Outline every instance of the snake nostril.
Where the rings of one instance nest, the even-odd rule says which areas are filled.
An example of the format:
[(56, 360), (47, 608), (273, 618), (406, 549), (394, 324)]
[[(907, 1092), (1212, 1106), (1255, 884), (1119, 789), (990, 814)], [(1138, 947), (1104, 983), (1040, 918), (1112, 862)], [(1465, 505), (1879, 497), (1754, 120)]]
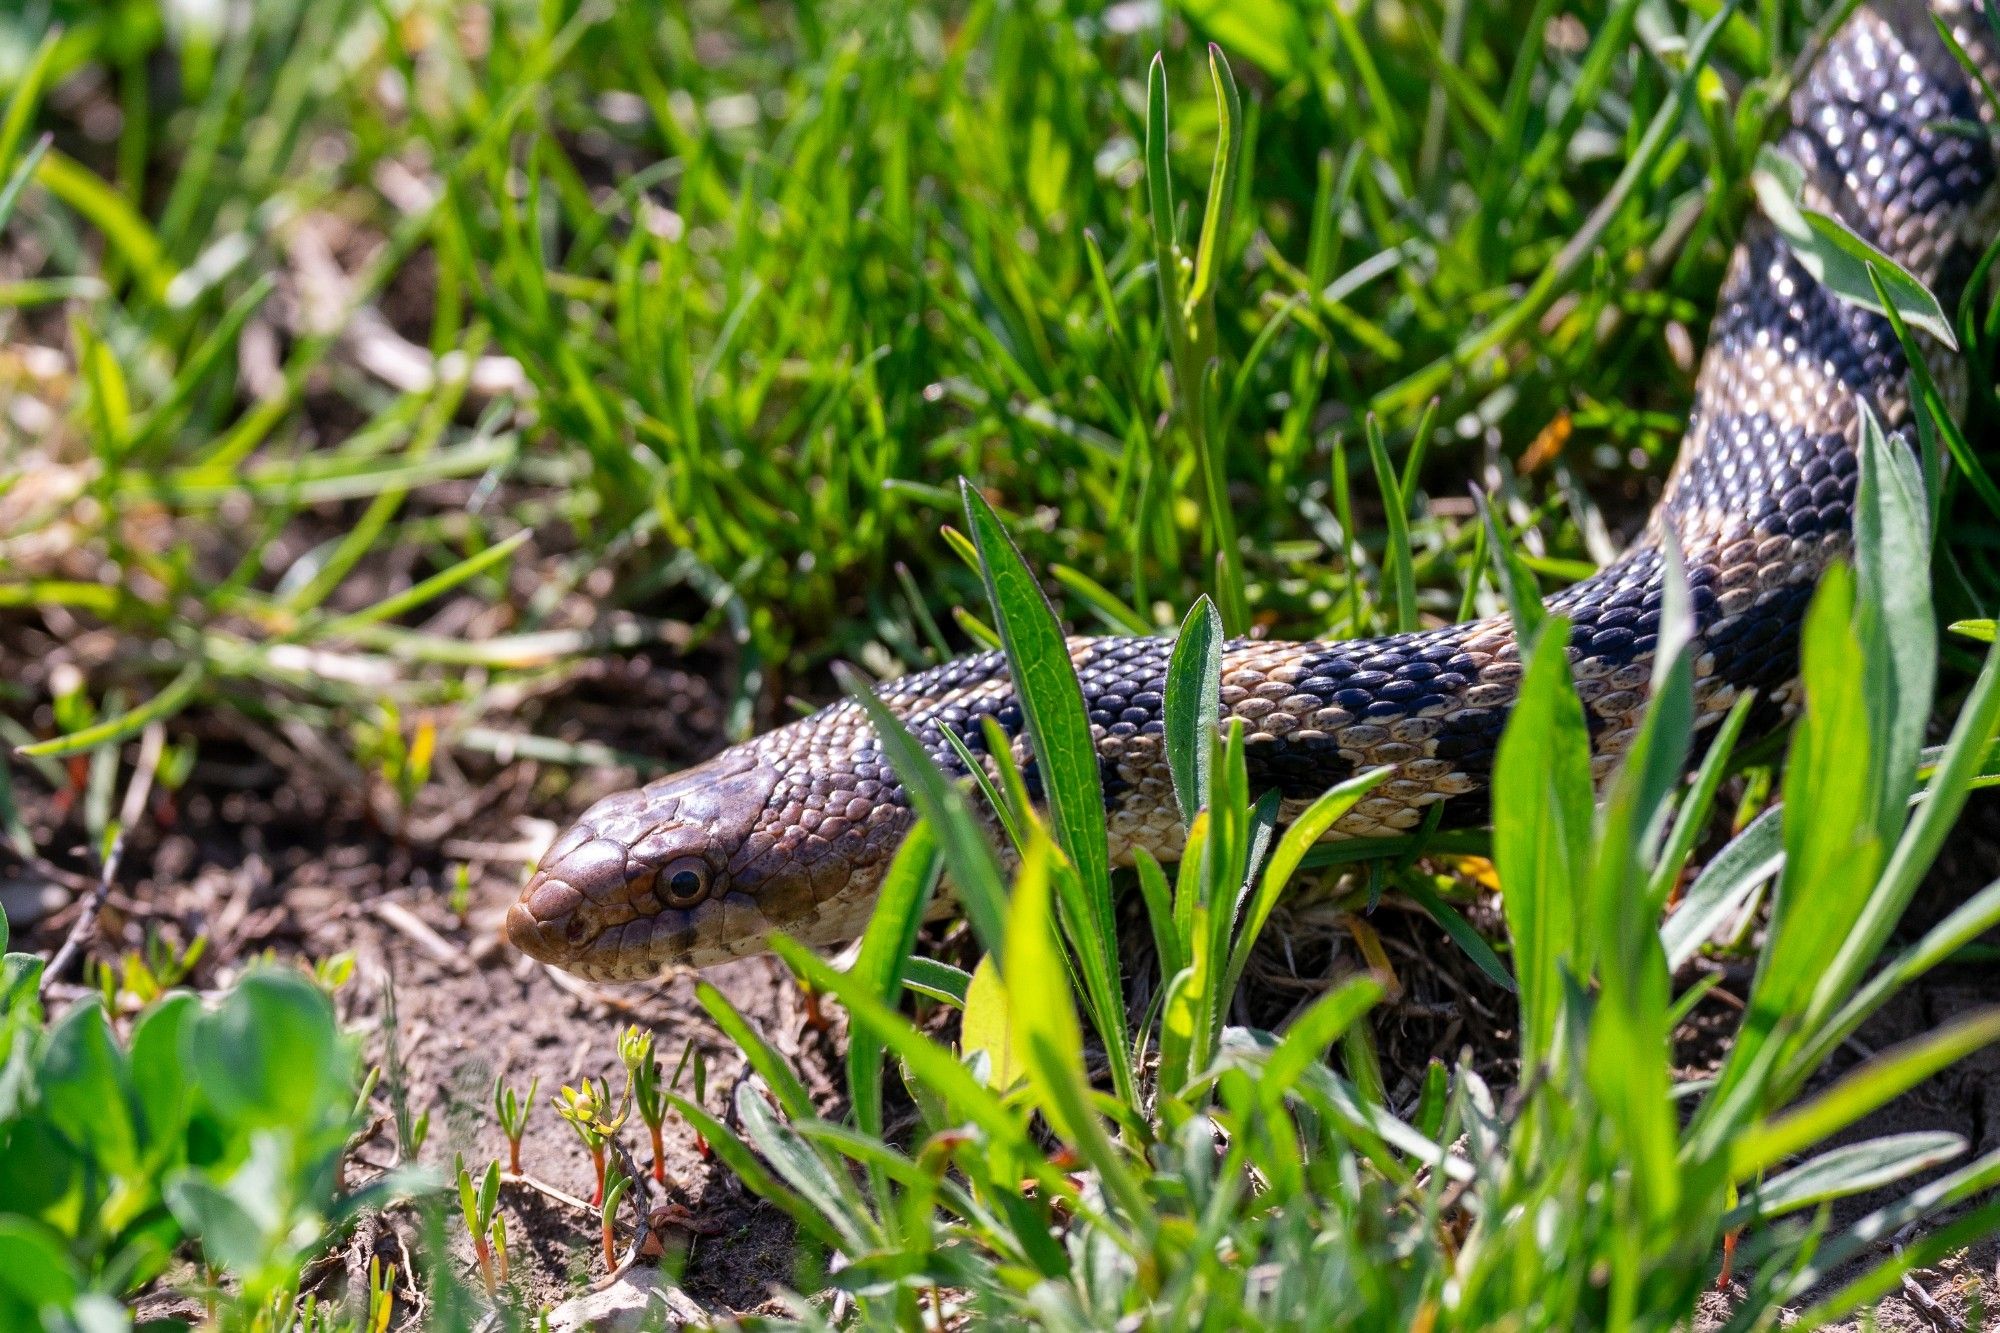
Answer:
[(573, 945), (582, 943), (590, 932), (590, 925), (581, 914), (572, 914), (564, 924), (564, 934), (567, 942)]

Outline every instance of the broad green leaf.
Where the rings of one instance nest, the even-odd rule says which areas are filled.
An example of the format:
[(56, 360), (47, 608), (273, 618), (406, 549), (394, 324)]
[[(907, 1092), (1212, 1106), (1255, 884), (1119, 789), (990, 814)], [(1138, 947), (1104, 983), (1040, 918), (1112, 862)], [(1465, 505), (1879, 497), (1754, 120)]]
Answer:
[(995, 1089), (1004, 1092), (1014, 1087), (1025, 1075), (1024, 1054), (1015, 1048), (1015, 1025), (1011, 1017), (1008, 993), (992, 955), (988, 953), (975, 965), (966, 992), (960, 1031), (961, 1046), (967, 1056), (982, 1052), (988, 1057), (988, 1083)]
[(1865, 241), (1837, 219), (1804, 207), (1801, 202), (1805, 181), (1805, 169), (1768, 144), (1759, 151), (1751, 180), (1760, 205), (1777, 230), (1789, 241), (1802, 266), (1833, 293), (1852, 304), (1881, 314), (1885, 308), (1868, 271), (1872, 266), (1880, 276), (1894, 309), (1909, 323), (1922, 329), (1955, 351), (1958, 344), (1950, 322), (1931, 291), (1888, 256)]
[[(1031, 840), (1017, 874), (1007, 922), (1008, 951), (1003, 972), (1009, 1053), (1027, 1061), (1031, 1079), (1036, 1081), (1045, 1112), (1059, 1133), (1074, 1143), (1087, 1135), (1088, 1126), (1067, 1121), (1054, 1100), (1053, 1081), (1066, 1081), (1089, 1088), (1082, 1057), (1082, 1036), (1055, 933), (1050, 865), (1055, 851), (1044, 838)], [(1036, 1042), (1042, 1043), (1043, 1059), (1032, 1058)]]
[[(1864, 973), (1884, 947), (1962, 811), (1976, 774), (1983, 769), (1989, 746), (2000, 725), (2000, 645), (1992, 649), (1960, 710), (1918, 809), (1881, 872), (1877, 886), (1818, 983), (1809, 1019), (1820, 1019), (1836, 1005), (1849, 1006)], [(1837, 1023), (1823, 1027), (1800, 1055), (1824, 1057), (1851, 1029)], [(1793, 1075), (1805, 1072), (1801, 1063)]]
[(1784, 866), (1783, 807), (1766, 809), (1706, 864), (1677, 907), (1661, 926), (1661, 936), (1670, 967), (1677, 968), (1693, 956), (1716, 930)]
[(869, 1250), (884, 1243), (883, 1232), (851, 1181), (844, 1164), (824, 1158), (789, 1124), (775, 1114), (753, 1080), (744, 1080), (737, 1088), (733, 1103), (746, 1141), (760, 1153), (773, 1170), (840, 1233), (844, 1247), (849, 1253)]
[(966, 516), (977, 547), (987, 591), (1039, 773), (1056, 840), (1075, 875), (1050, 870), (1095, 1026), (1102, 1037), (1119, 1093), (1131, 1102), (1138, 1095), (1127, 1044), (1121, 970), (1112, 897), (1100, 759), (1074, 663), (1052, 608), (989, 504), (967, 481), (960, 482)]
[(253, 1272), (267, 1260), (274, 1238), (271, 1234), (269, 1210), (254, 1211), (240, 1194), (189, 1170), (168, 1181), (163, 1194), (174, 1216), (189, 1233), (200, 1241), (203, 1256), (211, 1263), (238, 1275)]
[(1926, 348), (1921, 345), (1898, 310), (1880, 271), (1871, 266), (1869, 273), (1883, 311), (1904, 352), (1910, 384), (1914, 419), (1923, 456), (1933, 542), (1944, 498), (1942, 470), (1938, 452), (1948, 453), (1960, 472), (1991, 513), (2000, 517), (2000, 483), (1995, 482), (1979, 452), (1972, 447), (1959, 423), (1956, 411), (1932, 373)]
[(1176, 7), (1197, 28), (1225, 48), (1243, 55), (1281, 84), (1296, 72), (1298, 53), (1311, 49), (1312, 43), (1301, 27), (1299, 8), (1282, 0), (1181, 0)]
[(216, 1008), (189, 1024), (183, 1049), (205, 1098), (221, 1112), (250, 1126), (293, 1127), (325, 1125), (344, 1112), (353, 1087), (354, 1051), (339, 1034), (329, 998), (303, 976), (287, 969), (272, 968), (251, 973), (225, 994)]
[(1222, 618), (1206, 595), (1199, 598), (1184, 620), (1170, 655), (1164, 695), (1165, 742), (1171, 777), (1185, 829), (1208, 801), (1213, 740), (1218, 731), (1220, 710), (1219, 686), (1223, 644)]
[(696, 999), (734, 1046), (741, 1051), (754, 1070), (763, 1078), (787, 1116), (800, 1121), (813, 1118), (816, 1113), (810, 1094), (791, 1065), (729, 1000), (708, 981), (699, 981), (696, 987)]
[(915, 1083), (936, 1094), (953, 1113), (974, 1122), (990, 1136), (995, 1150), (1017, 1154), (1021, 1164), (1058, 1197), (1074, 1198), (1075, 1191), (1032, 1145), (1023, 1122), (958, 1059), (899, 1013), (858, 988), (848, 976), (834, 971), (824, 960), (783, 935), (773, 939), (773, 950), (787, 966), (823, 994), (831, 994), (847, 1008), (852, 1023), (872, 1027), (885, 1045), (903, 1061)]
[(1801, 675), (1806, 709), (1795, 729), (1784, 779), (1783, 828), (1786, 860), (1774, 894), (1770, 935), (1752, 988), (1751, 1011), (1728, 1062), (1731, 1072), (1744, 1069), (1782, 1018), (1806, 1004), (1866, 907), (1885, 855), (1876, 820), (1875, 758), (1883, 741), (1869, 714), (1866, 682), (1857, 667), (1863, 652), (1855, 624), (1855, 579), (1847, 565), (1837, 563), (1827, 571), (1809, 607), (1802, 636)]
[(1878, 1249), (1913, 1223), (1936, 1216), (2000, 1184), (2000, 1150), (1985, 1155), (1828, 1235), (1814, 1250), (1809, 1261), (1790, 1277), (1780, 1295), (1788, 1304), (1823, 1284), (1829, 1275), (1862, 1253)]
[(1085, 886), (1102, 905), (1102, 920), (1092, 920), (1107, 938), (1111, 933), (1108, 854), (1105, 838), (1102, 787), (1096, 745), (1069, 648), (1050, 605), (989, 504), (969, 483), (961, 481), (967, 518), (979, 552), (988, 598), (1005, 650), (1059, 845), (1084, 878)]
[(169, 994), (148, 1008), (134, 1026), (129, 1045), (129, 1066), (132, 1089), (144, 1124), (148, 1160), (155, 1165), (178, 1158), (193, 1100), (193, 1089), (183, 1057), (190, 1025), (198, 1020), (201, 1005), (195, 996), (182, 992)]
[(829, 1247), (839, 1247), (845, 1239), (820, 1212), (772, 1174), (736, 1133), (697, 1103), (678, 1093), (668, 1092), (666, 1098), (743, 1186), (780, 1209), (806, 1232)]
[(140, 1163), (141, 1129), (135, 1120), (126, 1062), (113, 1037), (100, 1002), (94, 997), (76, 1004), (50, 1027), (45, 1037), (40, 1059), (39, 1082), (42, 1105), (52, 1124), (87, 1148), (102, 1166), (120, 1175), (137, 1175)]
[(907, 989), (958, 1008), (964, 1008), (970, 983), (970, 975), (955, 966), (920, 956), (911, 956), (905, 960), (905, 973), (902, 983)]
[(76, 1299), (80, 1283), (70, 1260), (56, 1234), (24, 1216), (0, 1214), (0, 1291), (26, 1307), (30, 1315), (47, 1308), (63, 1309)]

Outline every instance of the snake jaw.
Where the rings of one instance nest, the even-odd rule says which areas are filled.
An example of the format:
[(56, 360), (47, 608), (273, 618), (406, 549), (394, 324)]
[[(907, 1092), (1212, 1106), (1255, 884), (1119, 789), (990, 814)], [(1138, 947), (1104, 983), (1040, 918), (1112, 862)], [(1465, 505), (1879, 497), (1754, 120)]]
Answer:
[(607, 797), (593, 805), (550, 849), (506, 916), (504, 930), (511, 944), (534, 958), (597, 980), (637, 980), (675, 964), (705, 966), (755, 949), (768, 928), (754, 898), (734, 885), (729, 864), (763, 816), (779, 775), (752, 753), (739, 749), (641, 788)]

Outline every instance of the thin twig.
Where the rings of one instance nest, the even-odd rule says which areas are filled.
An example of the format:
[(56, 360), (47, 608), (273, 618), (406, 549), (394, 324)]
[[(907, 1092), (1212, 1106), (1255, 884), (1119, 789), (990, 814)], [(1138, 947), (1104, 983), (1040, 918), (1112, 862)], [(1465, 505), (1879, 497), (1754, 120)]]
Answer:
[(97, 882), (65, 939), (44, 970), (39, 989), (45, 992), (93, 937), (100, 912), (109, 895), (120, 865), (128, 832), (144, 814), (155, 775), (164, 750), (165, 724), (156, 721), (147, 726), (142, 735), (139, 757), (126, 792), (110, 846), (102, 862)]
[(578, 1197), (526, 1173), (503, 1172), (500, 1177), (502, 1184), (524, 1186), (557, 1202), (594, 1217), (598, 1216), (600, 1210)]

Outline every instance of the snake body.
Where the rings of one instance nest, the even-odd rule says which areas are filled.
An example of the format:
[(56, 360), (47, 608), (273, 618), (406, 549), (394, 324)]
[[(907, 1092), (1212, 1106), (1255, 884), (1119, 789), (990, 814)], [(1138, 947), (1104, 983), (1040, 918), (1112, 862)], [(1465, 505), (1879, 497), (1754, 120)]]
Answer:
[[(1573, 676), (1585, 707), (1600, 777), (1627, 747), (1646, 704), (1669, 536), (1684, 554), (1694, 610), (1697, 726), (1711, 726), (1743, 690), (1781, 691), (1796, 674), (1798, 628), (1819, 574), (1850, 545), (1863, 404), (1893, 436), (1912, 433), (1904, 354), (1886, 319), (1832, 296), (1767, 219), (1751, 218), (1726, 273), (1681, 453), (1646, 528), (1620, 559), (1549, 599), (1549, 610), (1568, 619)], [(506, 920), (510, 939), (531, 955), (593, 979), (640, 979), (673, 964), (705, 965), (759, 950), (772, 931), (826, 945), (860, 933), (891, 855), (914, 817), (860, 707), (845, 701), (728, 750), (700, 766), (597, 802), (549, 851)], [(1333, 837), (1391, 836), (1416, 828), (1440, 801), (1455, 824), (1481, 819), (1497, 743), (1523, 671), (1510, 620), (1504, 617), (1344, 643), (1234, 640), (1223, 651), (1222, 715), (1242, 721), (1252, 790), (1279, 790), (1289, 811), (1359, 770), (1388, 765), (1395, 772), (1335, 826)], [(1933, 28), (1933, 14), (1991, 78), (1997, 47), (1972, 0), (1885, 0), (1857, 10), (1834, 35), (1796, 88), (1779, 150), (1805, 170), (1804, 203), (1838, 218), (1925, 283), (1951, 308), (1991, 227), (1994, 150), (1972, 127), (1991, 124), (1993, 110)], [(1168, 639), (1099, 636), (1068, 641), (1097, 743), (1113, 858), (1175, 857), (1183, 838), (1164, 752), (1163, 699)], [(1025, 764), (1022, 715), (1002, 655), (984, 652), (889, 682), (878, 693), (949, 773), (966, 776), (946, 729), (978, 755), (990, 716)]]

